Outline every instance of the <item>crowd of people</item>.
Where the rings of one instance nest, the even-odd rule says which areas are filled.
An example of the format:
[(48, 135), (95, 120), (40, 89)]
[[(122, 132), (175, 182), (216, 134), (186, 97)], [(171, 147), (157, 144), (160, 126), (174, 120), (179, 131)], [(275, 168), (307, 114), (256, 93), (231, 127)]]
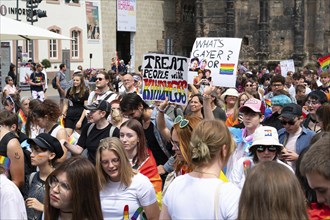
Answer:
[[(179, 106), (168, 101), (148, 101), (143, 99), (140, 93), (143, 80), (141, 67), (138, 73), (133, 73), (122, 63), (113, 62), (111, 70), (83, 70), (81, 66), (74, 71), (67, 80), (65, 64), (61, 64), (59, 72), (55, 75), (53, 87), (59, 91), (59, 102), (45, 98), (45, 77), (42, 64), (33, 64), (33, 73), (25, 78), (31, 89), (31, 97), (21, 97), (17, 85), (14, 64), (6, 80), (2, 101), (4, 108), (0, 112), (0, 219), (62, 219), (197, 219), (326, 219), (330, 217), (330, 70), (324, 71), (308, 66), (294, 73), (282, 73), (278, 66), (270, 72), (265, 66), (259, 70), (243, 61), (237, 72), (236, 88), (224, 88), (213, 86), (212, 79), (200, 62), (194, 60), (199, 75), (189, 87), (189, 100), (187, 106)], [(91, 88), (89, 82), (95, 82), (95, 88)]]

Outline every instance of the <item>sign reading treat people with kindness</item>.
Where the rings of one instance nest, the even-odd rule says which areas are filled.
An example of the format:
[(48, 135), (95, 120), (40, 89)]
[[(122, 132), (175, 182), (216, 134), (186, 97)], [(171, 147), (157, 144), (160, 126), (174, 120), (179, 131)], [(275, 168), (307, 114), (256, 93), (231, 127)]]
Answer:
[(238, 38), (197, 38), (194, 43), (190, 59), (188, 78), (188, 83), (191, 84), (193, 83), (195, 77), (200, 77), (211, 80), (213, 83), (213, 85), (227, 87), (235, 87), (236, 81), (236, 75), (238, 62), (242, 39)]
[(143, 77), (142, 98), (145, 100), (164, 100), (168, 97), (169, 102), (176, 103), (182, 105), (186, 105), (188, 98), (188, 85), (187, 81), (188, 63), (188, 58), (179, 56), (175, 56), (159, 54), (145, 54), (143, 60)]

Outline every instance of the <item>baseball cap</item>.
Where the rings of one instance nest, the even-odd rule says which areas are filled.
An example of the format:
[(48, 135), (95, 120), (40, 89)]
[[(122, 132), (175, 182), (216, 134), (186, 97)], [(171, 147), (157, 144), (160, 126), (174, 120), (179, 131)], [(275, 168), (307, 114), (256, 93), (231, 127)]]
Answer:
[(251, 98), (247, 100), (242, 107), (240, 107), (239, 111), (242, 112), (244, 112), (248, 110), (253, 110), (251, 111), (255, 112), (259, 113), (264, 114), (265, 110), (265, 106), (263, 102), (260, 100), (255, 98)]
[(290, 104), (285, 105), (282, 110), (281, 113), (280, 118), (282, 117), (290, 119), (294, 119), (295, 117), (303, 115), (302, 114), (302, 107), (299, 105), (294, 103), (290, 103)]
[(62, 157), (64, 153), (61, 145), (59, 141), (48, 133), (40, 133), (36, 138), (27, 140), (27, 143), (32, 144), (36, 144), (38, 147), (49, 150), (50, 151), (55, 153), (56, 154), (55, 158), (57, 159)]
[(283, 146), (280, 142), (279, 144), (278, 134), (277, 130), (273, 127), (269, 126), (259, 126), (255, 131), (253, 135), (253, 142), (250, 148), (250, 152), (252, 148), (253, 149), (254, 146), (263, 145), (273, 145), (278, 146), (282, 148)]
[(84, 108), (88, 110), (100, 110), (108, 112), (112, 111), (111, 110), (110, 104), (106, 101), (105, 100), (101, 100), (98, 104), (98, 102), (95, 102), (90, 105), (85, 105)]
[(75, 69), (74, 72), (74, 74), (79, 73), (82, 71), (79, 69)]

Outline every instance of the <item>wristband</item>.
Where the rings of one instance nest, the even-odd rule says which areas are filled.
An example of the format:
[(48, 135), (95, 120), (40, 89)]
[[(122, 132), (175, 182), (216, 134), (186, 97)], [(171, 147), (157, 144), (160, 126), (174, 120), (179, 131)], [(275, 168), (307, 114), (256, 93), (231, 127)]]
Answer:
[(157, 110), (162, 113), (165, 113), (165, 110), (161, 110), (158, 106), (157, 109)]

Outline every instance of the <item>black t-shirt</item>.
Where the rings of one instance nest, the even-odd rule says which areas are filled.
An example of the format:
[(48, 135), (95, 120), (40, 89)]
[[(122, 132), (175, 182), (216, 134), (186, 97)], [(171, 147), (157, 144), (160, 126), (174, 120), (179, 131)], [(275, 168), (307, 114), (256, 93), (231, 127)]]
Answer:
[(330, 86), (325, 87), (321, 86), (320, 86), (316, 89), (321, 90), (327, 93), (329, 92), (329, 90)]
[[(30, 80), (35, 83), (38, 83), (45, 82), (45, 75), (41, 72), (35, 72), (30, 75)], [(32, 85), (30, 85), (31, 92), (32, 91), (36, 91), (38, 92), (43, 91), (43, 85), (38, 86)]]
[[(106, 127), (102, 129), (97, 129), (96, 125), (92, 128), (87, 138), (87, 134), (88, 128), (92, 125), (89, 122), (87, 125), (83, 127), (81, 134), (81, 136), (79, 137), (77, 145), (85, 149), (87, 149), (88, 153), (88, 159), (94, 164), (95, 164), (96, 154), (97, 149), (101, 140), (105, 138), (109, 137), (109, 135), (110, 129), (112, 125), (111, 123)], [(118, 137), (119, 139), (119, 129), (117, 128), (116, 127), (113, 133), (113, 137)]]
[(80, 99), (78, 94), (75, 94), (72, 96), (69, 94), (72, 88), (69, 88), (67, 92), (66, 97), (68, 100), (68, 108), (67, 112), (66, 117), (72, 119), (79, 119), (84, 109), (84, 103), (87, 99), (88, 101), (89, 92), (90, 91), (86, 90), (84, 95)]
[(227, 119), (225, 111), (217, 106), (216, 107), (213, 111), (213, 114), (215, 119), (219, 119), (223, 121), (227, 121), (225, 120)]
[(154, 127), (153, 123), (150, 122), (150, 124), (148, 128), (144, 130), (147, 141), (148, 147), (152, 152), (157, 164), (157, 166), (159, 165), (163, 165), (167, 162), (168, 158), (159, 145), (156, 138), (154, 134)]

